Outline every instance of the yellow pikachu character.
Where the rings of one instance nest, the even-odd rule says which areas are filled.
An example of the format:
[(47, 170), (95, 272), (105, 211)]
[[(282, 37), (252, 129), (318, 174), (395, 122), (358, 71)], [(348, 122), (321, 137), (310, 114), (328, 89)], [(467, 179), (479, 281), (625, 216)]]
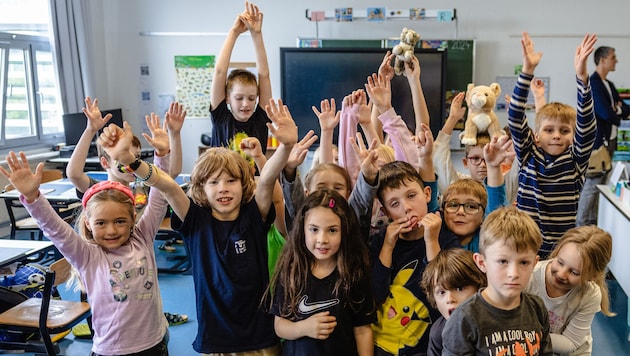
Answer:
[(400, 351), (406, 347), (415, 347), (430, 325), (430, 317), (429, 310), (422, 301), (417, 298), (405, 285), (409, 281), (419, 262), (417, 259), (406, 264), (397, 274), (390, 287), (389, 295), (384, 303), (377, 310), (378, 321), (372, 325), (374, 333), (374, 341), (377, 346), (383, 350), (395, 355), (399, 354)]

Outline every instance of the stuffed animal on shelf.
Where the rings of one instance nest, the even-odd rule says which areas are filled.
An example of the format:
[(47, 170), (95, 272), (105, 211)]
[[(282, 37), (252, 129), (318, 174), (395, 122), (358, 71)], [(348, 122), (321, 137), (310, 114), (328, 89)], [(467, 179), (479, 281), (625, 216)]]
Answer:
[(468, 109), (467, 119), (465, 123), (464, 131), (460, 135), (460, 140), (463, 145), (476, 145), (478, 133), (487, 132), (490, 137), (497, 137), (505, 134), (494, 111), (497, 99), (501, 92), (500, 84), (494, 82), (489, 86), (482, 85), (476, 86), (471, 82), (467, 88), (466, 97), (465, 97)]
[(405, 75), (405, 71), (404, 62), (410, 62), (414, 54), (414, 49), (417, 43), (420, 39), (420, 35), (413, 30), (407, 28), (403, 28), (400, 38), (400, 43), (393, 47), (392, 52), (395, 56), (394, 70), (396, 75)]

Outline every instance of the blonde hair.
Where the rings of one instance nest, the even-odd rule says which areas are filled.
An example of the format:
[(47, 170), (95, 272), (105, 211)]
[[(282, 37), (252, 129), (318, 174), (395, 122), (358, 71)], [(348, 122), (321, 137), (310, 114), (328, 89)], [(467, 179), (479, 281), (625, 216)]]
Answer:
[(486, 189), (481, 183), (469, 178), (461, 179), (454, 182), (449, 185), (444, 193), (442, 198), (442, 202), (447, 202), (452, 195), (463, 194), (470, 194), (474, 196), (479, 199), (480, 204), (486, 209), (487, 207), (488, 197)]
[(394, 149), (391, 146), (383, 144), (378, 144), (374, 149), (379, 157), (383, 159), (384, 162), (389, 163), (395, 161)]
[(253, 173), (248, 163), (239, 153), (223, 147), (213, 147), (206, 150), (199, 158), (192, 171), (190, 179), (189, 189), (187, 193), (194, 203), (207, 208), (212, 208), (204, 190), (204, 185), (209, 178), (217, 174), (226, 173), (230, 176), (241, 181), (243, 191), (243, 195), (241, 205), (245, 204), (251, 200), (254, 194), (255, 184)]
[(548, 119), (553, 120), (558, 120), (562, 123), (567, 124), (573, 128), (576, 124), (577, 117), (577, 113), (575, 109), (569, 105), (557, 102), (552, 102), (545, 105), (536, 113), (535, 124), (535, 128), (536, 132), (540, 131), (543, 121)]
[(322, 163), (312, 168), (306, 176), (304, 181), (304, 185), (306, 189), (310, 192), (317, 190), (311, 186), (313, 183), (314, 177), (321, 172), (332, 171), (337, 173), (343, 177), (345, 181), (346, 189), (349, 194), (352, 186), (351, 183), (351, 179), (346, 169), (334, 163)]
[(423, 274), (421, 284), (427, 298), (433, 307), (437, 307), (434, 296), (434, 291), (436, 286), (441, 286), (446, 289), (459, 288), (461, 287), (472, 286), (478, 290), (487, 285), (486, 276), (478, 267), (474, 261), (472, 252), (461, 248), (452, 248), (440, 251), (436, 257), (428, 263)]
[(235, 83), (239, 83), (243, 85), (249, 85), (257, 87), (257, 95), (259, 95), (259, 89), (256, 76), (251, 72), (247, 70), (243, 69), (233, 69), (228, 75), (226, 81), (226, 93), (229, 95), (231, 92)]
[(573, 228), (567, 231), (558, 242), (551, 253), (550, 258), (556, 258), (562, 247), (573, 242), (582, 261), (582, 268), (580, 278), (581, 284), (579, 288), (579, 294), (585, 293), (587, 283), (592, 282), (598, 286), (601, 292), (601, 300), (600, 304), (602, 313), (607, 316), (614, 316), (615, 314), (610, 311), (609, 294), (605, 278), (606, 268), (611, 259), (613, 246), (611, 234), (595, 226), (592, 225)]
[(542, 235), (540, 229), (532, 218), (524, 212), (514, 207), (510, 206), (500, 208), (489, 214), (485, 219), (481, 227), (480, 233), (479, 252), (484, 256), (486, 248), (497, 242), (501, 241), (507, 246), (519, 252), (531, 251), (537, 253), (542, 243)]

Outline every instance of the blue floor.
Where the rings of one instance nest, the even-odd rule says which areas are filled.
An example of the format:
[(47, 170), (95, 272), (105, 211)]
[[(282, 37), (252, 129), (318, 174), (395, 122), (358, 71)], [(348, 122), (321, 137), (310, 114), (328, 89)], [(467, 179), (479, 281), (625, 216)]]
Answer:
[[(195, 309), (195, 305), (193, 281), (189, 273), (179, 274), (172, 274), (160, 273), (159, 282), (163, 300), (164, 310), (173, 313), (187, 314), (190, 318), (187, 323), (170, 327), (169, 353), (176, 356), (196, 354), (191, 345), (196, 334), (197, 324)], [(609, 285), (612, 310), (618, 314), (613, 317), (605, 317), (601, 313), (596, 315), (592, 328), (594, 342), (593, 355), (630, 355), (630, 343), (627, 338), (628, 334), (627, 322), (628, 318), (628, 299), (615, 280), (610, 280)], [(90, 354), (91, 346), (91, 341), (77, 339), (71, 334), (59, 343), (63, 355), (73, 356), (77, 355), (86, 356)], [(67, 290), (62, 285), (60, 291), (63, 299), (78, 300), (78, 294)], [(158, 251), (158, 262), (162, 257), (163, 251)], [(20, 353), (24, 355), (34, 355), (31, 353)], [(0, 354), (7, 353), (0, 350)]]

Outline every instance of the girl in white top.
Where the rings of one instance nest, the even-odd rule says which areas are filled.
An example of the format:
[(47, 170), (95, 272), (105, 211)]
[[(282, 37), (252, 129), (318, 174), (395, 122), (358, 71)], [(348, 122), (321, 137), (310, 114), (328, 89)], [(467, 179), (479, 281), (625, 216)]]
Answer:
[(538, 262), (526, 292), (540, 296), (549, 312), (551, 338), (554, 354), (571, 355), (591, 355), (592, 345), (591, 324), (596, 313), (600, 311), (607, 316), (615, 316), (609, 309), (609, 297), (605, 277), (606, 267), (610, 260), (612, 251), (612, 239), (609, 233), (595, 226), (583, 226), (568, 230), (558, 242), (551, 254), (550, 259)]

